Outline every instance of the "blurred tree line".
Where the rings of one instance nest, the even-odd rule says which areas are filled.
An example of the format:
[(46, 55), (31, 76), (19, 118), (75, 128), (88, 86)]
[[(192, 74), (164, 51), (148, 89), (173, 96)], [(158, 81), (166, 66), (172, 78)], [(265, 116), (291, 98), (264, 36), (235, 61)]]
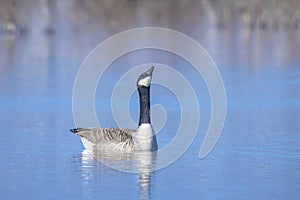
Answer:
[(204, 0), (111, 0), (71, 0), (65, 1), (57, 0), (0, 0), (0, 32), (6, 34), (15, 34), (13, 33), (25, 34), (35, 32), (43, 32), (49, 34), (54, 34), (58, 30), (64, 30), (64, 26), (71, 26), (76, 30), (87, 24), (93, 27), (101, 27), (105, 26), (109, 29), (116, 30), (123, 26), (123, 29), (142, 26), (161, 26), (173, 28), (176, 27), (176, 23), (186, 24), (192, 26), (195, 20), (199, 23), (216, 25), (223, 28), (239, 23), (248, 27), (270, 28), (274, 29), (283, 28), (298, 29), (300, 17), (299, 16), (300, 5), (299, 0)]

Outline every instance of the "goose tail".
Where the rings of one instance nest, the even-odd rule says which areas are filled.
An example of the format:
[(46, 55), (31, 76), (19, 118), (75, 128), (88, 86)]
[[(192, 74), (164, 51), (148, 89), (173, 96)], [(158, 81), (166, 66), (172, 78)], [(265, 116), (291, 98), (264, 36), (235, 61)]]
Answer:
[(70, 129), (70, 132), (77, 134), (80, 132), (86, 130), (83, 128), (73, 128), (75, 129)]

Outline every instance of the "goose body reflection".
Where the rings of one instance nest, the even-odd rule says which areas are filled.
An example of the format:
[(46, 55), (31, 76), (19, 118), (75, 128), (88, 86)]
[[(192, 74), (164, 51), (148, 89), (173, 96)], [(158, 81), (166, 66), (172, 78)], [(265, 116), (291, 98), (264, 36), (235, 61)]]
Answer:
[(136, 150), (141, 151), (157, 151), (157, 143), (155, 135), (151, 125), (150, 118), (150, 85), (153, 71), (154, 67), (152, 66), (149, 70), (141, 74), (138, 78), (137, 83), (137, 87), (139, 94), (140, 107), (139, 126), (137, 130), (128, 129), (124, 128), (77, 128), (69, 130), (74, 133), (80, 137), (83, 144), (86, 149), (91, 149), (95, 147), (99, 150), (110, 152), (132, 152)]
[[(130, 153), (124, 152), (115, 153), (107, 152), (94, 148), (93, 151), (87, 150), (85, 149), (82, 153), (81, 163), (82, 167), (82, 175), (84, 182), (88, 184), (88, 183), (98, 176), (93, 177), (93, 170), (102, 173), (107, 173), (107, 170), (96, 170), (94, 169), (105, 165), (117, 170), (119, 171), (109, 170), (110, 173), (122, 173), (118, 171), (132, 172), (139, 174), (138, 175), (138, 183), (139, 193), (137, 194), (138, 198), (143, 200), (150, 199), (151, 195), (151, 183), (152, 165), (155, 164), (156, 156), (156, 152), (144, 151), (135, 151)], [(95, 160), (99, 160), (103, 165), (100, 166), (96, 164)], [(83, 193), (88, 193), (88, 186)]]

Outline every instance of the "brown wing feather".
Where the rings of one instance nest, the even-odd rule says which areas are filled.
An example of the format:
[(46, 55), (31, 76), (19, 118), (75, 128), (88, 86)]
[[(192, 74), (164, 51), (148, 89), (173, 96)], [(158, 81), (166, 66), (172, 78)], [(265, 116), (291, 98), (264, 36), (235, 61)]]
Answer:
[(131, 143), (133, 141), (132, 136), (132, 134), (137, 131), (135, 130), (130, 129), (114, 128), (89, 128), (87, 129), (80, 128), (76, 129), (73, 129), (70, 131), (80, 136), (85, 138), (91, 142), (95, 144), (106, 141), (109, 141), (119, 143), (127, 142)]

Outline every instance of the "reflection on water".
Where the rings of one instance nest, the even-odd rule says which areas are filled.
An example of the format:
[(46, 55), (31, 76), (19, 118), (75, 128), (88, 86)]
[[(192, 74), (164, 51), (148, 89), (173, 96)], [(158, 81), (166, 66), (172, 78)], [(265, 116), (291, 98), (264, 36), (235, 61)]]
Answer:
[(151, 193), (151, 166), (154, 162), (155, 164), (156, 153), (146, 152), (136, 152), (133, 154), (135, 154), (134, 158), (136, 159), (138, 163), (139, 177), (139, 185), (140, 191), (139, 195), (140, 199), (150, 199)]
[(92, 192), (90, 186), (89, 188), (89, 184), (93, 179), (97, 178), (94, 175), (94, 170), (98, 163), (97, 162), (92, 155), (88, 151), (84, 150), (82, 153), (81, 160), (81, 171), (82, 169), (81, 175), (83, 180), (82, 181), (82, 194), (85, 196), (89, 196)]
[(150, 152), (144, 152), (122, 153), (112, 153), (95, 150), (94, 151), (84, 150), (81, 157), (81, 163), (83, 183), (83, 194), (89, 195), (89, 187), (85, 187), (85, 185), (88, 186), (88, 183), (93, 180), (95, 175), (95, 170), (98, 173), (104, 173), (107, 171), (98, 171), (99, 168), (103, 169), (105, 166), (114, 168), (118, 170), (124, 171), (124, 173), (133, 172), (138, 174), (139, 194), (139, 199), (150, 199), (151, 195), (151, 168), (153, 163), (155, 165), (156, 153)]
[(93, 167), (97, 166), (97, 162), (91, 153), (86, 150), (85, 149), (82, 153), (81, 159), (82, 173), (82, 177), (84, 180), (84, 182), (89, 182), (89, 180), (93, 179), (93, 174), (91, 170)]

